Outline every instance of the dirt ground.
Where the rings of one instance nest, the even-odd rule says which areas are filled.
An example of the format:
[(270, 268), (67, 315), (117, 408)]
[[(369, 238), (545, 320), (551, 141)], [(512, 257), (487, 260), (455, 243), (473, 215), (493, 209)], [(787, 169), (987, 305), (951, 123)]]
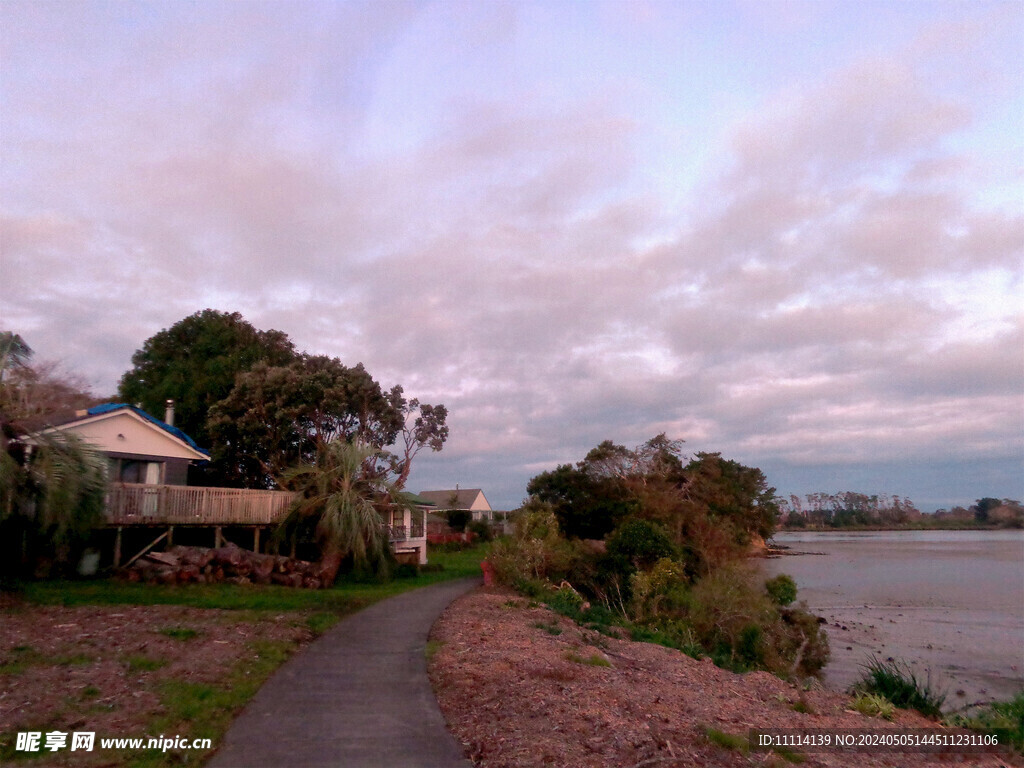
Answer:
[(665, 647), (611, 638), (583, 628), (511, 592), (480, 589), (455, 602), (433, 628), (430, 670), (436, 693), (451, 730), (466, 747), (477, 768), (533, 768), (541, 765), (568, 768), (786, 765), (796, 761), (807, 766), (899, 766), (903, 768), (956, 765), (1021, 766), (1021, 760), (1002, 754), (857, 753), (816, 752), (795, 747), (787, 754), (745, 750), (749, 728), (882, 729), (937, 726), (915, 713), (899, 711), (893, 723), (849, 710), (851, 698), (816, 686), (806, 692), (765, 672), (734, 674)]
[(292, 648), (312, 638), (302, 615), (257, 616), (243, 611), (207, 610), (173, 606), (110, 606), (63, 607), (22, 605), (8, 599), (0, 608), (0, 756), (10, 755), (18, 731), (95, 732), (97, 748), (91, 753), (66, 748), (31, 761), (34, 766), (117, 765), (117, 755), (99, 750), (99, 739), (161, 736), (151, 732), (153, 722), (167, 724), (162, 736), (187, 735), (187, 726), (173, 722), (160, 696), (168, 681), (216, 685), (225, 683), (238, 666), (257, 659), (261, 647)]

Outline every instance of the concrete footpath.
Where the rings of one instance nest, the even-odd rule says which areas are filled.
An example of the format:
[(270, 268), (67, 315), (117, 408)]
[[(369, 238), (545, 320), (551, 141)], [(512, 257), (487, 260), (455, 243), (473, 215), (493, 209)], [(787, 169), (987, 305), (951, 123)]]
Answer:
[(452, 601), (481, 582), (476, 579), (465, 579), (414, 590), (375, 604), (343, 620), (279, 668), (231, 726), (208, 768), (471, 768), (460, 745), (448, 731), (427, 677), (425, 650), (428, 633), (435, 620)]

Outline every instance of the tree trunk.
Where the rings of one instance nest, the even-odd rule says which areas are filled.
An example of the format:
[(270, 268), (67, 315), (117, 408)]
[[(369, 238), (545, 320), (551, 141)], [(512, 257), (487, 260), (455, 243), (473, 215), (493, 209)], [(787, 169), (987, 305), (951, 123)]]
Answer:
[(343, 558), (342, 553), (336, 547), (326, 544), (320, 559), (317, 564), (316, 575), (325, 589), (334, 585)]

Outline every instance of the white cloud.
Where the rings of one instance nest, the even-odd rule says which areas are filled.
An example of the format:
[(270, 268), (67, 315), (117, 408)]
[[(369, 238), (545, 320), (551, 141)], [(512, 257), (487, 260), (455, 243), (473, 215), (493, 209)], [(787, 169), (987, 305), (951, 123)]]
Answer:
[[(513, 504), (536, 468), (576, 459), (605, 437), (631, 445), (662, 431), (688, 439), (691, 450), (720, 450), (750, 463), (930, 461), (943, 456), (1020, 458), (1022, 348), (1020, 327), (1024, 218), (1004, 201), (1022, 180), (992, 162), (991, 132), (1020, 86), (974, 90), (934, 75), (986, 47), (986, 36), (926, 35), (930, 42), (867, 55), (834, 71), (808, 72), (781, 91), (763, 93), (739, 123), (702, 126), (711, 141), (688, 149), (661, 116), (678, 113), (679, 86), (643, 69), (654, 57), (633, 56), (605, 92), (583, 65), (545, 49), (527, 66), (518, 46), (559, 33), (524, 30), (532, 16), (478, 11), (469, 63), (450, 84), (436, 75), (455, 61), (421, 33), (453, 22), (426, 6), (304, 6), (293, 16), (260, 6), (221, 5), (194, 17), (165, 8), (126, 7), (124, 20), (87, 14), (66, 20), (33, 5), (5, 5), (4, 97), (2, 195), (2, 323), (23, 332), (46, 357), (60, 357), (108, 391), (146, 337), (204, 306), (240, 311), (257, 326), (287, 331), (300, 348), (363, 363), (384, 383), (450, 406), (452, 438), (444, 453), (422, 460), (429, 477), (477, 473)], [(661, 147), (686, 148), (692, 155), (664, 158), (664, 168), (706, 169), (673, 185), (653, 159)], [(620, 85), (647, 73), (641, 98), (624, 95)], [(612, 36), (580, 46), (576, 56), (595, 55)], [(654, 34), (658, 25), (633, 21), (630, 34)], [(812, 30), (829, 21), (811, 14), (797, 21)]]

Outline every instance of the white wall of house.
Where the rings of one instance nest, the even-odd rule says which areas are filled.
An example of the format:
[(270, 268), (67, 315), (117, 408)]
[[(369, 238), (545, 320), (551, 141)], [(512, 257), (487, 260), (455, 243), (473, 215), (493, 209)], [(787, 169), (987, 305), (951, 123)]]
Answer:
[[(405, 528), (406, 538), (394, 541), (392, 545), (396, 553), (405, 552), (416, 552), (420, 566), (427, 564), (427, 549), (425, 512), (418, 508), (413, 510), (406, 509), (402, 510), (393, 510), (392, 515), (391, 526)], [(415, 537), (410, 534), (414, 516), (422, 526), (420, 535)]]
[(177, 439), (161, 428), (129, 410), (125, 409), (88, 418), (59, 427), (60, 431), (75, 434), (104, 452), (181, 459), (201, 460), (209, 458)]

